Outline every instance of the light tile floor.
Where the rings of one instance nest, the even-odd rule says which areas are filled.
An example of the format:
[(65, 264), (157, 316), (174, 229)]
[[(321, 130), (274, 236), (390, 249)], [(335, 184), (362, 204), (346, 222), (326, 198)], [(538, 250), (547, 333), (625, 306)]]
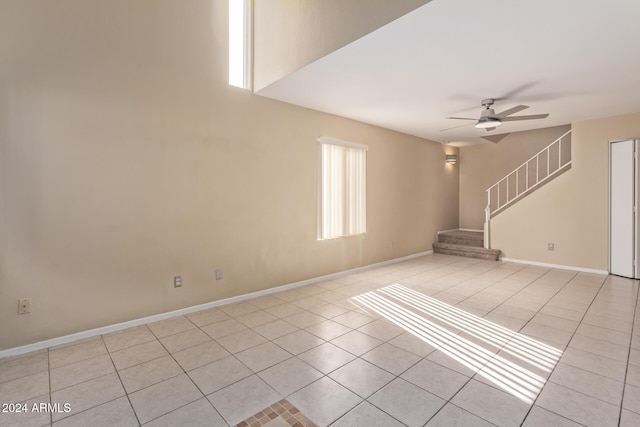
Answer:
[(0, 360), (0, 426), (224, 426), (237, 424), (284, 398), (319, 426), (552, 426), (640, 426), (640, 315), (637, 310), (639, 281), (517, 264), (475, 260), (443, 255), (428, 256), (250, 300), (7, 359)]

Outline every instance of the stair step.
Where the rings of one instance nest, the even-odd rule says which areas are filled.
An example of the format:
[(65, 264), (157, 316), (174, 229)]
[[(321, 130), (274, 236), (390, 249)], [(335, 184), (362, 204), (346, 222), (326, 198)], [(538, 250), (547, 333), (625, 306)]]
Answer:
[(442, 232), (438, 234), (438, 242), (445, 243), (477, 247), (484, 248), (484, 233), (480, 232), (466, 231), (455, 230), (455, 231)]
[(499, 259), (501, 251), (497, 249), (486, 249), (482, 247), (464, 245), (439, 242), (433, 243), (433, 252), (435, 253), (453, 255), (461, 256), (480, 259), (497, 261)]

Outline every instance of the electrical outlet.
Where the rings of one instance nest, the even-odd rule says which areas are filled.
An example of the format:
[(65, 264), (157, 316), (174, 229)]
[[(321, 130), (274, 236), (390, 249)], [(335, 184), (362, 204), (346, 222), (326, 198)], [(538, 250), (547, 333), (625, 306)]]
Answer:
[(550, 251), (554, 251), (555, 247), (554, 243), (548, 243), (548, 250)]
[(181, 276), (174, 276), (174, 286), (175, 288), (182, 287), (182, 281)]
[(18, 312), (18, 314), (26, 314), (31, 313), (31, 307), (32, 299), (30, 298), (22, 298), (24, 299), (19, 299)]
[(215, 272), (215, 278), (216, 280), (220, 280), (223, 279), (223, 273), (222, 269), (216, 269)]

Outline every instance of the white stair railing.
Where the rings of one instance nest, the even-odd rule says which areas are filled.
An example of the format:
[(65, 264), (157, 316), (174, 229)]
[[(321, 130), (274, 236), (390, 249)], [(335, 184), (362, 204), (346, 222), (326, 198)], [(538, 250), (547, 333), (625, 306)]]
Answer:
[(571, 163), (571, 129), (561, 136), (486, 190), (487, 194), (487, 205), (485, 209), (485, 247), (490, 249), (490, 221), (491, 217), (508, 207), (522, 196), (564, 171)]

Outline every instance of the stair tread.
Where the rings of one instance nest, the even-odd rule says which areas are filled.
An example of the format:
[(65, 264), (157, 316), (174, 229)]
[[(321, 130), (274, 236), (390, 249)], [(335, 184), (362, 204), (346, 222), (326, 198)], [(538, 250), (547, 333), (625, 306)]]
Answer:
[(432, 244), (435, 247), (466, 251), (484, 253), (494, 253), (499, 254), (501, 250), (497, 249), (487, 249), (483, 247), (464, 245), (449, 243), (440, 242), (436, 242)]

